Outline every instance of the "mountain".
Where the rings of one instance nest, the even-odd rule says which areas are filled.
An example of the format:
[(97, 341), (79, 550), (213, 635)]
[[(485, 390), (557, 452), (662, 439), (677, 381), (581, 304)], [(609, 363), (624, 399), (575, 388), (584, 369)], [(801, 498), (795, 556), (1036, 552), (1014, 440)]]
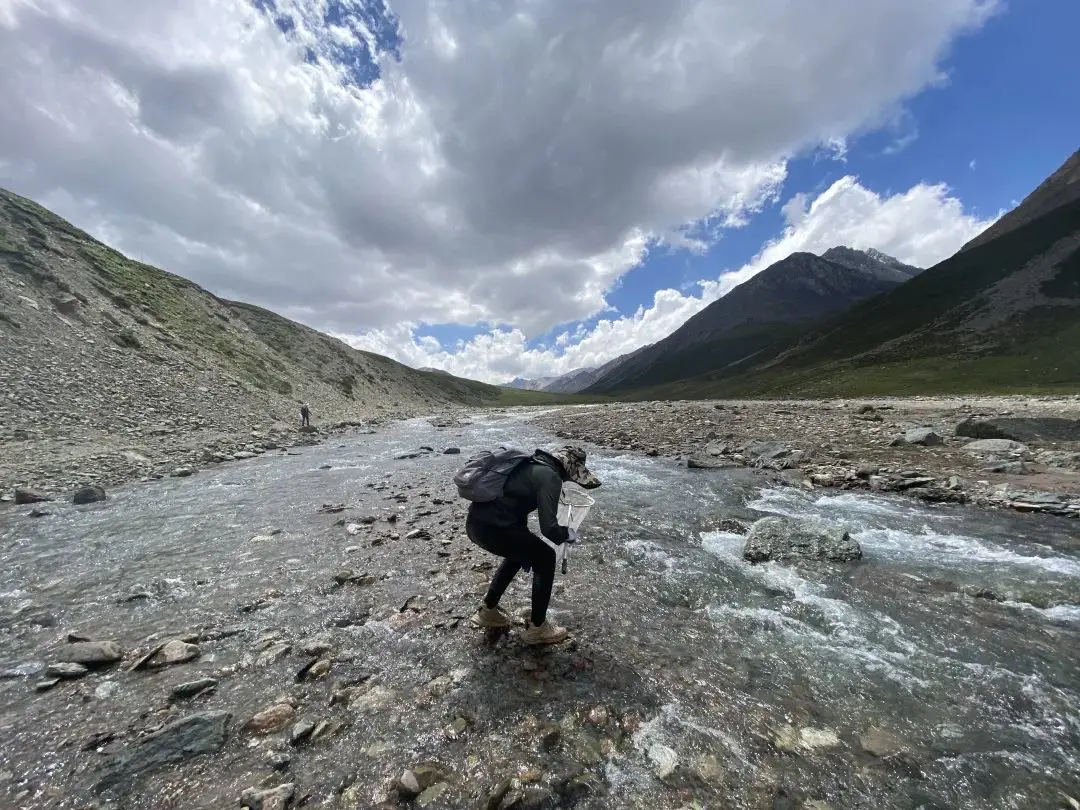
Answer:
[(596, 368), (590, 367), (584, 367), (572, 370), (547, 382), (544, 386), (543, 391), (555, 393), (576, 393), (583, 390), (589, 386), (595, 378)]
[(552, 376), (533, 379), (518, 377), (505, 384), (505, 387), (522, 390), (541, 391), (545, 390), (546, 385), (559, 378)]
[(1018, 206), (964, 246), (961, 250), (968, 250), (974, 247), (985, 244), (1076, 199), (1080, 199), (1080, 149), (1078, 149), (1062, 166), (1042, 183), (1021, 202)]
[(1060, 169), (999, 223), (994, 236), (969, 243), (961, 251), (898, 287), (803, 328), (781, 345), (772, 347), (768, 357), (635, 393), (635, 397), (803, 396), (809, 397), (961, 393), (1046, 392), (1080, 393), (1080, 194), (1076, 194), (1078, 161), (1076, 153)]
[(821, 257), (801, 251), (775, 263), (706, 307), (665, 339), (637, 351), (632, 358), (624, 358), (587, 388), (588, 393), (609, 393), (650, 387), (709, 372), (759, 356), (798, 331), (799, 325), (891, 289), (909, 280), (921, 271), (882, 254), (836, 246)]
[[(310, 402), (314, 423), (407, 414), (456, 403), (485, 404), (500, 398), (500, 388), (439, 373), (416, 371), (380, 355), (356, 350), (325, 334), (258, 307), (219, 298), (186, 279), (127, 258), (28, 199), (0, 189), (0, 357), (0, 447), (7, 440), (54, 440), (107, 447), (142, 437), (196, 431), (249, 432), (257, 426), (296, 423), (298, 402)], [(17, 453), (0, 452), (0, 479), (8, 462), (31, 451), (26, 448)]]
[(860, 250), (842, 246), (837, 246), (823, 253), (821, 258), (865, 273), (869, 276), (891, 283), (901, 284), (920, 273), (923, 269), (902, 263), (890, 256), (874, 249)]

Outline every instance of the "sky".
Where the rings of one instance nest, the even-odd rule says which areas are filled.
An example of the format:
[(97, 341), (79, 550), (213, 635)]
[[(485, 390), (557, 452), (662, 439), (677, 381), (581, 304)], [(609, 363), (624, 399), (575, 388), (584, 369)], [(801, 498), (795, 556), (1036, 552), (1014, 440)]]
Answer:
[(603, 362), (662, 337), (741, 281), (797, 250), (820, 253), (838, 244), (875, 249), (925, 268), (947, 257), (1015, 204), (1080, 146), (1080, 97), (1071, 76), (1080, 6), (1075, 0), (668, 0), (97, 0), (0, 0), (0, 185), (36, 200), (129, 255), (192, 279), (218, 295), (259, 305), (415, 367), (433, 367), (489, 382), (554, 375)]

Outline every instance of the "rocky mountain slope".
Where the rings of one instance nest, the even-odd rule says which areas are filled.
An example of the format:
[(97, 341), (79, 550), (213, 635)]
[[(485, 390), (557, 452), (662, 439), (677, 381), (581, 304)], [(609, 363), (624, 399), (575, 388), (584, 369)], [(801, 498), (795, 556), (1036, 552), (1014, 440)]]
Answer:
[(135, 463), (147, 471), (172, 442), (194, 445), (254, 431), (262, 435), (296, 424), (300, 401), (310, 402), (315, 425), (424, 413), (449, 405), (494, 403), (500, 395), (499, 388), (442, 374), (417, 371), (379, 355), (358, 351), (327, 335), (251, 305), (219, 299), (192, 282), (125, 257), (36, 204), (10, 192), (0, 191), (0, 356), (0, 490), (17, 483), (76, 485), (95, 472), (106, 477)]
[(1042, 183), (1014, 209), (968, 243), (962, 250), (967, 250), (986, 243), (1051, 211), (1074, 200), (1080, 199), (1080, 149), (1078, 149), (1062, 166)]
[(800, 324), (847, 307), (904, 283), (920, 271), (885, 255), (837, 247), (820, 257), (809, 253), (796, 253), (768, 267), (695, 315), (668, 337), (638, 352), (636, 356), (621, 363), (590, 386), (589, 393), (621, 392), (660, 385), (718, 369), (756, 356), (792, 335)]
[[(1080, 215), (1080, 199), (1035, 193), (1007, 217), (1012, 225), (982, 244), (973, 244), (893, 290), (806, 328), (761, 362), (716, 371), (650, 391), (634, 392), (637, 397), (686, 397), (792, 395), (805, 396), (960, 393), (1049, 392), (1080, 393)], [(1069, 176), (1077, 164), (1075, 154), (1054, 177)], [(1051, 199), (1068, 200), (1046, 211)]]

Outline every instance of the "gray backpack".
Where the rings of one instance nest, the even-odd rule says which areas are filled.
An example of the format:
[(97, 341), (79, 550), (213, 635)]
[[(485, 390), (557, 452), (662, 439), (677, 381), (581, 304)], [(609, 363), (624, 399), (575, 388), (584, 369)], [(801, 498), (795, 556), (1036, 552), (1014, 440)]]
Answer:
[(533, 458), (533, 454), (510, 448), (500, 447), (496, 452), (482, 451), (469, 459), (466, 463), (453, 477), (460, 497), (473, 502), (490, 502), (502, 496), (507, 479), (521, 464)]

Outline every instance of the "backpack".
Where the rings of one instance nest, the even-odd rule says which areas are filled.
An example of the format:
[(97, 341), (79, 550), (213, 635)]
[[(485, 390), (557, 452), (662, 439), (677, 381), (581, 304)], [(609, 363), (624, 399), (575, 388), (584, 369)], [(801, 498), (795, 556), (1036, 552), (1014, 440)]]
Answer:
[(512, 473), (525, 462), (533, 458), (533, 454), (510, 448), (501, 447), (495, 452), (485, 450), (472, 457), (455, 474), (453, 479), (460, 497), (473, 502), (489, 502), (501, 497), (507, 480)]

